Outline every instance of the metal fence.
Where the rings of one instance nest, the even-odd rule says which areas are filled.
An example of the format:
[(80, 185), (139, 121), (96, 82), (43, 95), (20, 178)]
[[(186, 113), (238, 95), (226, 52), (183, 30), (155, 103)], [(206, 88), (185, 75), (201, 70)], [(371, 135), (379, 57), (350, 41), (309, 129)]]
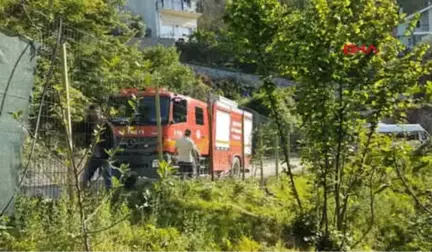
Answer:
[(35, 76), (36, 80), (27, 133), (27, 140), (23, 147), (24, 160), (23, 164), (29, 164), (28, 167), (23, 167), (19, 180), (23, 183), (18, 185), (24, 193), (34, 196), (42, 196), (58, 197), (63, 189), (68, 183), (67, 179), (68, 171), (67, 159), (65, 154), (67, 139), (63, 119), (64, 119), (62, 105), (62, 91), (61, 86), (63, 73), (62, 56), (62, 45), (68, 37), (68, 30), (60, 19), (55, 19), (52, 21), (48, 21), (41, 27), (43, 34), (38, 42), (42, 44), (41, 48), (38, 52), (38, 67)]
[[(270, 176), (277, 176), (286, 170), (287, 166), (285, 161), (284, 150), (282, 143), (281, 135), (274, 120), (250, 109), (245, 108), (253, 113), (254, 120), (253, 141), (253, 154), (251, 164), (250, 176), (263, 178)], [(284, 128), (284, 133), (288, 142), (286, 148), (288, 156), (289, 162), (295, 173), (301, 171), (300, 159), (298, 155), (299, 149), (297, 141), (297, 137), (294, 133), (294, 125)]]
[[(84, 97), (77, 96), (74, 88), (79, 88), (82, 78), (81, 74), (85, 68), (86, 63), (91, 65), (91, 59), (87, 59), (84, 54), (79, 54), (85, 50), (79, 47), (86, 43), (77, 43), (78, 40), (82, 42), (88, 40), (98, 41), (96, 37), (78, 30), (63, 22), (61, 18), (51, 19), (41, 14), (36, 19), (47, 21), (34, 28), (40, 29), (40, 36), (33, 38), (40, 46), (37, 52), (38, 59), (35, 74), (35, 85), (33, 91), (28, 120), (20, 120), (26, 132), (22, 150), (22, 167), (19, 172), (17, 190), (31, 196), (38, 196), (59, 197), (66, 187), (71, 186), (70, 173), (70, 159), (67, 154), (68, 150), (68, 139), (65, 124), (68, 120), (66, 109), (65, 76), (67, 76), (71, 95), (76, 104), (69, 104), (72, 111), (72, 121), (78, 121), (82, 119), (84, 110), (90, 101)], [(81, 148), (76, 150), (74, 159), (81, 160), (84, 152)], [(73, 48), (74, 54), (65, 55), (70, 48)], [(65, 62), (70, 64), (68, 67)]]
[(166, 9), (175, 11), (196, 12), (197, 10), (196, 2), (194, 1), (190, 2), (186, 2), (182, 0), (158, 0), (157, 3), (157, 7), (161, 9)]

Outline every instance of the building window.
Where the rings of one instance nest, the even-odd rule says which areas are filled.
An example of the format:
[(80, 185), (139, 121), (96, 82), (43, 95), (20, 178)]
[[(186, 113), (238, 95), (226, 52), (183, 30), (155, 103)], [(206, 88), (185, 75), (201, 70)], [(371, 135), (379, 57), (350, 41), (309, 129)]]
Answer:
[(161, 26), (160, 37), (165, 38), (173, 38), (175, 34), (175, 26), (171, 25), (163, 25)]
[(419, 20), (416, 25), (417, 28), (420, 28), (421, 26), (420, 20)]
[(204, 116), (203, 109), (198, 107), (195, 107), (195, 121), (196, 125), (204, 125)]

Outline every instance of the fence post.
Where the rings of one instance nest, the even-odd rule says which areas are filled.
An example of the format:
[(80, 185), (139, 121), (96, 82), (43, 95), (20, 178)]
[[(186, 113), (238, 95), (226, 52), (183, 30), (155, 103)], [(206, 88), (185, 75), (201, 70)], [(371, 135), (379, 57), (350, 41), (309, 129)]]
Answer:
[(287, 143), (287, 150), (288, 158), (288, 162), (290, 162), (290, 164), (287, 164), (287, 168), (291, 163), (291, 123), (289, 123), (288, 126)]
[(159, 149), (158, 147), (158, 152), (159, 166), (163, 159), (163, 150), (162, 133), (161, 118), (160, 103), (160, 99), (159, 80), (157, 75), (156, 84), (156, 93), (155, 97), (156, 113), (157, 130), (158, 134), (158, 143)]
[(209, 164), (208, 162), (209, 167), (209, 171), (211, 176), (211, 180), (214, 181), (213, 159), (213, 131), (212, 133), (213, 127), (213, 114), (212, 112), (213, 108), (213, 104), (211, 100), (211, 93), (209, 93), (207, 99), (207, 104), (208, 104), (207, 108), (209, 127)]
[(66, 108), (66, 123), (65, 121), (66, 130), (67, 142), (70, 154), (70, 164), (68, 164), (67, 183), (68, 181), (68, 193), (71, 199), (73, 195), (72, 182), (73, 184), (73, 168), (74, 162), (72, 132), (71, 117), (70, 104), (69, 85), (68, 74), (67, 55), (67, 51), (66, 44), (62, 42), (61, 58), (62, 56), (62, 66), (63, 80), (65, 88)]
[(264, 186), (264, 167), (263, 160), (264, 148), (263, 143), (262, 128), (262, 124), (261, 127), (259, 130), (259, 134), (260, 152), (260, 178), (261, 186)]
[(241, 139), (242, 143), (242, 151), (241, 156), (242, 154), (242, 161), (241, 161), (243, 169), (242, 170), (242, 180), (245, 180), (245, 171), (246, 167), (245, 162), (245, 145), (244, 126), (245, 128), (244, 123), (245, 119), (244, 118), (244, 111), (243, 109), (242, 116), (242, 131), (241, 129), (242, 134), (240, 135), (242, 135)]
[(276, 169), (275, 174), (278, 179), (279, 173), (279, 137), (277, 133), (276, 132), (275, 139), (275, 169)]
[(260, 155), (259, 130), (259, 126), (256, 130), (255, 128), (253, 132), (254, 136), (254, 139), (258, 139), (255, 141), (257, 141), (254, 147), (253, 165), (253, 168), (254, 172), (253, 177), (255, 178), (257, 177), (257, 173), (260, 165), (259, 161)]

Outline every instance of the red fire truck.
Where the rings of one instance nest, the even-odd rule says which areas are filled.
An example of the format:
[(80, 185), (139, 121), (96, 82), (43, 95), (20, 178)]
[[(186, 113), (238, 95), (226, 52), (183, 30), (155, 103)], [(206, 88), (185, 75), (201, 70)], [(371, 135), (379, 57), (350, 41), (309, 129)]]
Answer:
[[(211, 96), (207, 103), (196, 99), (160, 89), (160, 109), (162, 129), (163, 154), (166, 161), (171, 162), (175, 151), (175, 140), (183, 136), (185, 129), (190, 129), (192, 133), (191, 137), (197, 146), (202, 156), (200, 174), (208, 173), (208, 163), (212, 162), (213, 170), (216, 175), (229, 172), (235, 175), (239, 175), (242, 167), (248, 170), (252, 149), (252, 114), (239, 108), (237, 103), (221, 96)], [(122, 150), (115, 158), (120, 163), (128, 163), (132, 170), (137, 172), (139, 176), (153, 177), (157, 176), (156, 170), (159, 164), (157, 159), (158, 149), (158, 141), (155, 99), (156, 93), (154, 89), (148, 88), (144, 90), (132, 89), (123, 90), (120, 94), (110, 97), (109, 106), (118, 113), (110, 119), (114, 127), (114, 132), (118, 145)], [(136, 99), (135, 111), (129, 103), (134, 95)], [(212, 116), (210, 122), (208, 111)], [(212, 138), (212, 144), (210, 144), (210, 133)], [(211, 123), (212, 133), (208, 124)], [(244, 155), (241, 153), (244, 146)]]

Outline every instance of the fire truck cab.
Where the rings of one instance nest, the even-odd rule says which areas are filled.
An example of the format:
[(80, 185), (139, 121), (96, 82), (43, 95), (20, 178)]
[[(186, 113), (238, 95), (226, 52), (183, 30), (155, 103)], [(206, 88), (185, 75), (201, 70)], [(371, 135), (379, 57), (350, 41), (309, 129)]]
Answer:
[[(213, 171), (216, 173), (231, 172), (239, 175), (241, 167), (248, 167), (250, 157), (252, 153), (252, 114), (240, 109), (235, 102), (219, 96), (210, 97), (210, 104), (196, 99), (160, 89), (160, 109), (162, 129), (162, 136), (164, 159), (170, 163), (175, 155), (175, 143), (178, 138), (182, 137), (186, 129), (190, 129), (192, 133), (191, 137), (197, 146), (202, 157), (200, 173), (208, 173), (208, 161), (213, 162)], [(150, 87), (144, 90), (132, 89), (124, 90), (119, 94), (110, 97), (109, 104), (110, 109), (116, 113), (109, 119), (113, 125), (117, 146), (123, 150), (114, 157), (118, 163), (127, 163), (133, 171), (137, 172), (139, 176), (152, 177), (157, 177), (158, 162), (157, 158), (158, 148), (158, 138), (156, 115), (155, 90)], [(136, 97), (136, 105), (131, 107), (130, 103), (133, 96)], [(210, 122), (208, 110), (210, 106), (212, 119)], [(210, 123), (212, 123), (212, 132), (210, 132)], [(212, 144), (209, 142), (212, 136)]]

